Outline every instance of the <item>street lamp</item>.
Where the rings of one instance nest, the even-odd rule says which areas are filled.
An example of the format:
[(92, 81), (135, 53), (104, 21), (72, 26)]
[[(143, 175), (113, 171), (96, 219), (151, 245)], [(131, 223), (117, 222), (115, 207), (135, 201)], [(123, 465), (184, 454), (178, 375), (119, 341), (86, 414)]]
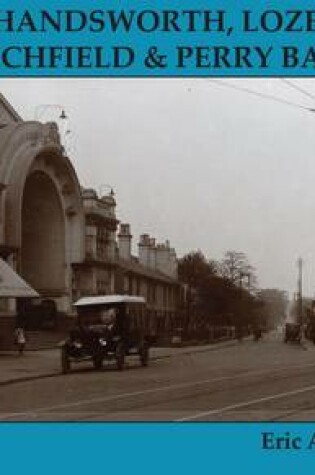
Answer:
[(67, 121), (68, 117), (65, 111), (65, 107), (59, 104), (39, 104), (35, 109), (35, 120), (40, 121), (45, 117), (49, 111), (51, 118), (52, 116), (56, 119), (56, 123), (58, 120), (62, 121), (62, 126), (60, 122), (59, 131), (60, 129), (60, 134), (65, 152), (68, 152), (67, 148), (68, 137), (71, 133), (67, 126)]
[[(99, 195), (101, 196), (106, 194), (111, 196), (112, 197), (116, 196), (115, 195), (113, 188), (113, 187), (107, 184), (102, 184), (99, 188)], [(108, 193), (106, 193), (106, 190), (108, 190)]]

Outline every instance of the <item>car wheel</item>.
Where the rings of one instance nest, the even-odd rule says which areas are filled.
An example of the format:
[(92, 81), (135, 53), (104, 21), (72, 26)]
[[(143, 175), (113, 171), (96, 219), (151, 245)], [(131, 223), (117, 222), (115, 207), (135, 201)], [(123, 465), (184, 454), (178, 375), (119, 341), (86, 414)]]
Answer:
[(70, 370), (70, 361), (65, 347), (62, 347), (61, 352), (61, 363), (62, 373), (65, 374), (69, 372)]
[(119, 344), (116, 348), (116, 360), (117, 368), (118, 370), (122, 370), (124, 369), (125, 359), (125, 353), (124, 348), (122, 344)]
[(147, 366), (149, 361), (149, 348), (147, 344), (143, 344), (140, 348), (139, 350), (140, 360), (142, 366)]

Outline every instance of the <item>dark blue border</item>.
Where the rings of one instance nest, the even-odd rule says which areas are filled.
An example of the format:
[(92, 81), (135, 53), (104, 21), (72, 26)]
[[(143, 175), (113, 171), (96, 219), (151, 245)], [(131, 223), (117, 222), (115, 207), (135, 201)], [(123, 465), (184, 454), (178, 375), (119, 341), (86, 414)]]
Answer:
[[(259, 0), (157, 0), (149, 3), (145, 0), (100, 0), (89, 2), (82, 0), (56, 0), (52, 2), (45, 0), (6, 1), (0, 0), (0, 77), (210, 77), (272, 77), (276, 76), (305, 77), (313, 77), (315, 68), (315, 13), (307, 29), (306, 10), (314, 10), (314, 1), (276, 0), (267, 1)], [(101, 17), (104, 21), (103, 27), (98, 30), (99, 23), (90, 20), (91, 11), (112, 11), (116, 12), (123, 9), (128, 12), (133, 11), (135, 20), (141, 12), (150, 10), (157, 14), (162, 26), (151, 32), (141, 30), (134, 21), (128, 33), (121, 28), (114, 32), (110, 28), (107, 14)], [(179, 16), (176, 22), (181, 31), (163, 31), (162, 12), (166, 10), (181, 12), (188, 10), (212, 10), (214, 17), (220, 9), (225, 11), (225, 23), (226, 29), (222, 32), (215, 31), (209, 32), (202, 29), (203, 22), (195, 20), (196, 31), (187, 31), (188, 24), (187, 15)], [(91, 48), (85, 66), (78, 67), (75, 59), (71, 70), (65, 63), (65, 56), (50, 69), (45, 53), (44, 67), (39, 67), (36, 61), (32, 63), (32, 67), (26, 67), (24, 51), (24, 47), (30, 47), (33, 54), (40, 47), (74, 48), (81, 47)], [(69, 32), (65, 31), (63, 21), (61, 33), (49, 27), (45, 32), (41, 31), (41, 10), (45, 10), (54, 16), (57, 11), (74, 10), (81, 13), (74, 14), (74, 26), (78, 28), (82, 24), (82, 30)], [(136, 53), (129, 68), (118, 68), (113, 65), (113, 48), (117, 47), (130, 48)], [(165, 67), (150, 68), (145, 65), (148, 50), (152, 45), (167, 58)], [(283, 48), (298, 48), (296, 63), (285, 68)], [(228, 65), (221, 61), (215, 66), (213, 48), (228, 47), (230, 52), (227, 57)], [(251, 47), (248, 59), (250, 66), (246, 66), (243, 60), (238, 66), (234, 48)], [(178, 67), (177, 47), (192, 48), (191, 56), (185, 60), (185, 68)], [(243, 10), (251, 10), (251, 27), (260, 27), (258, 32), (244, 32)], [(203, 66), (196, 64), (196, 51), (197, 47), (206, 48), (203, 53), (209, 56), (210, 67), (203, 62)], [(13, 11), (13, 31), (7, 31), (4, 20), (9, 9)], [(21, 21), (26, 10), (30, 12), (36, 31), (30, 31), (30, 25)], [(271, 49), (266, 68), (261, 61), (257, 48), (265, 52)], [(95, 52), (96, 47), (103, 48), (102, 64), (96, 65)], [(147, 30), (152, 20), (149, 12), (145, 14), (141, 23)], [(294, 21), (292, 11), (302, 10), (301, 15)], [(276, 31), (274, 25), (279, 22), (279, 31)], [(314, 47), (314, 62), (310, 52)], [(266, 26), (262, 31), (263, 22)], [(103, 66), (107, 61), (108, 67)]]
[[(261, 474), (301, 474), (314, 469), (315, 446), (311, 449), (307, 448), (315, 432), (315, 424), (269, 424), (219, 423), (201, 424), (181, 423), (177, 424), (159, 423), (82, 423), (64, 423), (22, 424), (13, 423), (0, 425), (1, 468), (2, 473), (31, 473), (35, 475), (63, 473), (79, 474), (98, 473), (136, 474), (140, 475), (170, 473), (192, 474), (197, 473), (217, 473), (228, 474), (236, 472), (244, 475)], [(262, 449), (263, 433), (274, 433), (280, 436), (300, 437), (303, 448), (299, 450), (291, 449)]]
[[(109, 473), (146, 475), (151, 474), (174, 473), (189, 474), (218, 472), (224, 474), (237, 472), (247, 475), (257, 474), (300, 475), (307, 470), (311, 473), (314, 466), (315, 454), (312, 449), (307, 449), (307, 443), (315, 430), (315, 423), (278, 424), (226, 423), (159, 423), (99, 423), (95, 424), (85, 423), (43, 423), (39, 424), (23, 423), (1, 423), (0, 431), (1, 472), (17, 474), (29, 473), (35, 475), (63, 473), (80, 474)], [(169, 78), (214, 76), (219, 77), (288, 77), (314, 77), (314, 69), (295, 68), (290, 70), (282, 68), (276, 55), (270, 68), (263, 70), (255, 68), (248, 70), (200, 71), (193, 67), (181, 72), (173, 68), (166, 70), (145, 70), (139, 61), (132, 70), (125, 71), (73, 70), (69, 72), (64, 67), (52, 71), (19, 69), (11, 71), (0, 65), (0, 77), (135, 77), (165, 77)], [(123, 35), (112, 37), (105, 34), (102, 38), (89, 35), (76, 35), (70, 37), (51, 34), (6, 34), (0, 32), (1, 48), (17, 45), (39, 45), (79, 44), (96, 45), (100, 42), (108, 47), (112, 44), (133, 44), (141, 52), (151, 43), (169, 51), (177, 41), (186, 42), (190, 45), (208, 45), (210, 40), (203, 35), (180, 35), (173, 38), (169, 34), (140, 36), (135, 32), (127, 38)], [(268, 2), (260, 0), (220, 0), (168, 0), (156, 1), (149, 7), (160, 8), (225, 8), (232, 13), (242, 8), (255, 9), (315, 9), (315, 2), (308, 0), (301, 2), (282, 0)], [(275, 48), (288, 43), (298, 46), (302, 50), (315, 44), (315, 33), (289, 35), (284, 33), (275, 35), (256, 34), (251, 38), (238, 35), (229, 38), (223, 37), (211, 38), (211, 46), (218, 44), (257, 44), (267, 46), (272, 43)], [(113, 0), (88, 2), (81, 0), (42, 0), (8, 1), (0, 0), (1, 11), (11, 9), (17, 12), (26, 9), (61, 8), (87, 9), (96, 8), (116, 8), (119, 2)], [(280, 435), (289, 433), (302, 439), (303, 449), (266, 450), (262, 448), (262, 436), (263, 432), (275, 432)], [(148, 2), (141, 0), (121, 0), (118, 7), (139, 9), (148, 7)]]

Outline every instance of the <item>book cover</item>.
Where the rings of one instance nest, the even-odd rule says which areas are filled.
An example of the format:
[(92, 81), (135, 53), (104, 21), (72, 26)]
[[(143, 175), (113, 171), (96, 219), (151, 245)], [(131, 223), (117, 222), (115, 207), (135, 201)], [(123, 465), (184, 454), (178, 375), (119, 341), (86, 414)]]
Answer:
[(45, 1), (0, 4), (0, 237), (0, 433), (4, 468), (53, 473), (61, 469), (143, 472), (220, 470), (227, 473), (239, 466), (244, 473), (286, 470), (293, 474), (312, 467), (314, 436), (315, 347), (313, 244), (313, 155), (315, 11), (312, 2), (215, 1), (105, 2), (58, 0), (52, 5)]

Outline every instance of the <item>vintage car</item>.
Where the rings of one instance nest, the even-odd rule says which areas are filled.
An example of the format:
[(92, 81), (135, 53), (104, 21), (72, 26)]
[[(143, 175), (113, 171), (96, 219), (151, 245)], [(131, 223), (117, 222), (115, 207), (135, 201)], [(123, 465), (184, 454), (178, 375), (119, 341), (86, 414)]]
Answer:
[(124, 369), (125, 359), (128, 355), (138, 355), (142, 366), (146, 366), (149, 360), (150, 334), (150, 324), (144, 298), (138, 296), (120, 295), (109, 295), (105, 296), (83, 297), (74, 304), (78, 313), (76, 326), (70, 332), (69, 337), (61, 346), (61, 365), (63, 373), (67, 373), (71, 368), (71, 363), (87, 360), (92, 360), (95, 369), (100, 369), (106, 360), (114, 360), (119, 370)]
[(296, 342), (300, 343), (302, 338), (302, 325), (298, 323), (287, 323), (285, 324), (284, 335), (284, 341), (285, 343), (290, 342)]

